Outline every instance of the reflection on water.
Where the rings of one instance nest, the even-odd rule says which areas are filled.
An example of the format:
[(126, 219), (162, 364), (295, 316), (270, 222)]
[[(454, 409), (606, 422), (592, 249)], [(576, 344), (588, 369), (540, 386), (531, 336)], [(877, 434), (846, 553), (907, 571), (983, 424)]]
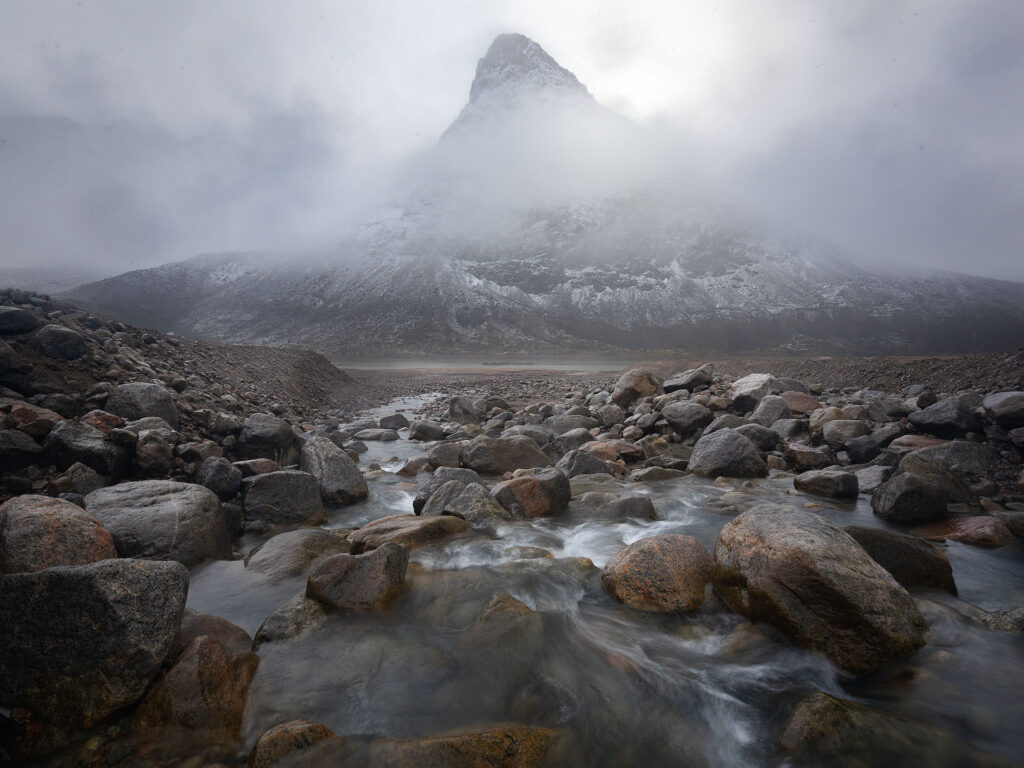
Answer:
[[(794, 647), (767, 628), (750, 626), (710, 594), (704, 607), (686, 617), (646, 614), (622, 607), (602, 589), (599, 567), (627, 543), (658, 533), (686, 533), (712, 551), (719, 528), (739, 512), (763, 500), (806, 506), (842, 525), (883, 525), (864, 498), (855, 504), (814, 500), (792, 492), (792, 478), (723, 483), (688, 477), (640, 486), (605, 485), (651, 496), (659, 519), (592, 520), (579, 511), (475, 533), (412, 551), (406, 592), (383, 613), (333, 615), (323, 625), (295, 639), (260, 646), (262, 661), (247, 705), (245, 733), (249, 744), (266, 727), (301, 717), (324, 723), (342, 736), (417, 736), (480, 724), (509, 721), (563, 728), (565, 738), (559, 760), (577, 766), (753, 766), (771, 764), (775, 736), (794, 704), (812, 691), (823, 691), (935, 723), (979, 750), (1024, 760), (1024, 643), (1019, 635), (990, 631), (965, 623), (952, 597), (923, 594), (919, 604), (930, 625), (929, 642), (920, 652), (865, 680), (853, 681), (840, 674), (824, 656)], [(205, 564), (193, 569), (189, 606), (223, 616), (252, 633), (272, 610), (304, 590), (304, 577), (273, 583), (233, 562)], [(1024, 592), (1024, 553), (1019, 545), (994, 552), (951, 543), (947, 548), (962, 599), (991, 610), (1019, 603)], [(411, 511), (411, 497), (429, 475), (408, 479), (386, 473), (370, 480), (370, 498), (353, 506), (329, 510), (329, 527), (352, 527), (386, 515)], [(526, 619), (489, 625), (476, 623), (492, 595), (508, 592), (539, 613)], [(394, 467), (423, 447), (404, 440), (373, 444), (362, 462)]]

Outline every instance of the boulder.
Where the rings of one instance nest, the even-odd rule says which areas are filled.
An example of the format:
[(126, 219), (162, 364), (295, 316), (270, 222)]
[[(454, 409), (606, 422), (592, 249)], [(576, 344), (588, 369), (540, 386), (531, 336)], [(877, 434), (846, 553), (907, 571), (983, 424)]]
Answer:
[(37, 328), (41, 323), (33, 312), (23, 308), (8, 306), (0, 306), (0, 335), (17, 335), (30, 332)]
[(380, 740), (371, 744), (367, 765), (394, 768), (506, 768), (530, 768), (549, 764), (546, 758), (558, 742), (560, 731), (556, 729), (519, 725), (503, 725), (483, 731), (425, 738)]
[(802, 414), (809, 413), (821, 408), (820, 402), (808, 394), (800, 391), (792, 390), (782, 392), (780, 396), (788, 405), (792, 413), (797, 414)]
[(640, 398), (651, 396), (661, 389), (662, 379), (650, 371), (642, 369), (632, 369), (622, 374), (615, 384), (611, 397), (614, 403), (626, 409)]
[(390, 442), (397, 441), (400, 437), (396, 431), (392, 429), (373, 428), (361, 430), (353, 435), (353, 439), (367, 441)]
[(661, 412), (662, 416), (675, 431), (679, 433), (682, 437), (686, 437), (707, 426), (712, 422), (713, 418), (712, 412), (704, 406), (696, 403), (688, 402), (676, 402), (666, 405)]
[(99, 474), (89, 467), (81, 463), (74, 463), (63, 474), (71, 481), (72, 492), (84, 497), (93, 491), (108, 485), (107, 479)]
[(85, 423), (67, 420), (58, 423), (49, 433), (43, 446), (46, 456), (61, 469), (66, 468), (77, 462), (84, 464), (102, 475), (113, 477), (119, 477), (128, 471), (131, 461), (130, 454), (125, 448), (107, 440), (103, 432)]
[(880, 454), (881, 448), (876, 440), (870, 435), (863, 435), (858, 437), (847, 439), (842, 445), (842, 449), (846, 451), (849, 456), (851, 461), (856, 464), (864, 464), (872, 460)]
[(333, 555), (320, 562), (308, 578), (306, 596), (329, 607), (346, 610), (369, 611), (380, 609), (400, 594), (404, 586), (406, 569), (408, 564), (408, 551), (407, 546), (388, 541), (373, 550), (359, 555)]
[(274, 580), (300, 575), (306, 572), (314, 560), (327, 555), (351, 553), (351, 544), (347, 538), (350, 530), (333, 531), (320, 528), (304, 528), (281, 533), (272, 537), (251, 551), (244, 559), (245, 568)]
[(745, 437), (751, 441), (760, 452), (766, 453), (775, 450), (780, 441), (779, 434), (769, 428), (757, 423), (751, 423), (738, 426), (734, 431)]
[(952, 438), (961, 436), (969, 432), (980, 432), (982, 427), (978, 417), (962, 397), (955, 396), (941, 400), (922, 410), (910, 414), (909, 421), (917, 429), (928, 434), (943, 438)]
[(168, 660), (176, 660), (197, 637), (206, 636), (213, 638), (232, 654), (245, 654), (251, 649), (252, 639), (244, 629), (216, 615), (199, 613), (186, 607), (175, 643), (168, 655)]
[(875, 514), (884, 519), (901, 523), (926, 522), (946, 517), (949, 500), (947, 494), (920, 475), (910, 472), (897, 472), (888, 480), (876, 488), (871, 497), (871, 505)]
[(156, 432), (152, 430), (144, 430), (140, 434), (135, 446), (135, 463), (139, 474), (145, 477), (163, 477), (167, 475), (174, 465), (174, 453), (171, 445)]
[(610, 463), (595, 456), (591, 453), (577, 448), (567, 453), (557, 462), (556, 467), (562, 471), (570, 478), (585, 474), (612, 474), (614, 470)]
[(49, 409), (27, 404), (20, 403), (12, 406), (9, 415), (13, 422), (14, 428), (37, 440), (43, 440), (57, 423), (64, 419), (61, 415)]
[(20, 430), (0, 430), (0, 461), (5, 470), (19, 469), (40, 462), (43, 457), (43, 449), (33, 438)]
[(468, 484), (459, 479), (455, 479), (444, 483), (432, 493), (417, 513), (414, 505), (414, 513), (426, 517), (433, 517), (445, 514), (445, 508), (456, 501)]
[(783, 452), (786, 459), (799, 471), (803, 471), (819, 469), (834, 465), (836, 461), (834, 454), (826, 447), (819, 448), (800, 443), (788, 443)]
[(96, 490), (85, 498), (86, 509), (112, 534), (118, 555), (122, 557), (139, 557), (160, 560), (176, 560), (186, 565), (193, 565), (209, 558), (228, 559), (231, 554), (230, 540), (220, 502), (215, 494), (202, 486), (165, 480), (146, 480), (129, 482)]
[(403, 414), (395, 413), (381, 418), (379, 422), (381, 429), (396, 430), (411, 426), (409, 421)]
[(483, 410), (477, 407), (470, 398), (462, 396), (451, 397), (449, 404), (449, 416), (452, 421), (461, 424), (477, 424), (484, 414)]
[(762, 373), (754, 373), (743, 377), (735, 381), (730, 389), (729, 395), (737, 412), (753, 411), (765, 396), (778, 391), (778, 384), (773, 375)]
[(387, 543), (401, 544), (408, 549), (424, 546), (436, 540), (469, 530), (470, 526), (464, 519), (449, 515), (429, 516), (419, 516), (411, 514), (398, 514), (384, 517), (373, 521), (351, 533), (348, 537), (352, 554), (356, 555), (376, 549)]
[(616, 522), (632, 518), (643, 520), (657, 520), (657, 514), (654, 506), (649, 496), (642, 494), (623, 494), (603, 492), (587, 492), (581, 496), (575, 508), (590, 519), (612, 521)]
[(617, 600), (637, 609), (660, 612), (688, 612), (703, 604), (707, 585), (711, 582), (714, 564), (710, 556), (697, 540), (689, 536), (665, 534), (642, 539), (631, 544), (609, 559), (602, 573), (602, 581), (605, 587)]
[(822, 432), (825, 424), (834, 420), (848, 420), (850, 417), (846, 412), (839, 408), (833, 406), (829, 406), (817, 410), (809, 414), (808, 421), (809, 430), (813, 433), (817, 434)]
[(171, 391), (162, 386), (152, 383), (135, 382), (119, 385), (110, 395), (105, 404), (106, 410), (129, 421), (150, 417), (159, 417), (173, 428), (178, 426), (178, 414)]
[(518, 469), (549, 466), (552, 462), (533, 440), (524, 436), (518, 436), (506, 438), (493, 438), (481, 435), (468, 442), (463, 451), (462, 463), (467, 467), (483, 474), (498, 475)]
[(685, 476), (686, 472), (682, 470), (669, 467), (651, 466), (633, 471), (628, 478), (628, 482), (633, 483), (654, 482), (675, 479)]
[(777, 395), (765, 395), (757, 405), (750, 417), (751, 421), (765, 427), (769, 427), (778, 420), (792, 418), (792, 413), (789, 404), (785, 399)]
[(427, 454), (427, 460), (429, 464), (435, 468), (444, 467), (456, 468), (460, 467), (462, 460), (462, 454), (464, 443), (460, 442), (440, 442), (430, 448)]
[(289, 424), (273, 415), (262, 413), (254, 413), (245, 420), (238, 435), (235, 452), (240, 459), (255, 459), (268, 458), (277, 461), (279, 465), (286, 466), (298, 463), (300, 458), (301, 440)]
[(568, 432), (581, 429), (588, 430), (601, 426), (601, 422), (597, 419), (588, 416), (575, 414), (564, 414), (550, 417), (544, 420), (543, 426), (556, 435), (562, 435)]
[(942, 768), (957, 768), (961, 766), (1000, 765), (1002, 761), (979, 760), (942, 728), (856, 702), (844, 700), (819, 692), (799, 702), (783, 727), (778, 740), (779, 751), (791, 756), (787, 763), (802, 766), (842, 765), (847, 766), (890, 766), (906, 764)]
[(302, 765), (302, 758), (304, 751), (324, 742), (340, 740), (333, 731), (321, 724), (302, 719), (298, 719), (277, 725), (265, 731), (259, 736), (250, 753), (248, 761), (248, 768), (286, 768), (290, 766)]
[(804, 493), (833, 498), (846, 499), (856, 499), (859, 493), (858, 479), (855, 473), (836, 470), (813, 470), (802, 473), (794, 478), (794, 488)]
[(507, 512), (508, 518), (516, 520), (535, 518), (558, 513), (565, 509), (572, 494), (568, 476), (560, 468), (552, 468), (521, 475), (511, 480), (496, 484), (492, 489), (491, 495)]
[(481, 483), (481, 478), (474, 470), (463, 468), (439, 467), (433, 473), (430, 479), (418, 491), (413, 500), (413, 510), (415, 514), (421, 514), (428, 501), (434, 493), (446, 483), (457, 479), (461, 487), (474, 483)]
[(755, 445), (747, 438), (732, 429), (724, 428), (713, 433), (704, 435), (696, 442), (687, 467), (695, 474), (714, 477), (720, 476), (735, 477), (761, 477), (768, 474), (767, 467), (761, 458)]
[(499, 520), (506, 520), (515, 519), (506, 509), (493, 498), (486, 487), (478, 483), (472, 483), (463, 487), (456, 496), (443, 505), (442, 514), (455, 516), (475, 525), (489, 525)]
[(202, 461), (198, 468), (194, 477), (196, 482), (212, 491), (223, 501), (227, 501), (235, 497), (241, 488), (243, 477), (243, 472), (224, 457), (210, 457)]
[(22, 495), (11, 499), (0, 506), (0, 573), (30, 572), (58, 566), (75, 566), (117, 557), (112, 536), (97, 519), (78, 506), (63, 500), (39, 495)]
[(259, 663), (259, 656), (246, 649), (240, 651), (225, 646), (212, 636), (202, 635), (192, 640), (173, 665), (148, 693), (133, 717), (133, 728), (140, 732), (180, 729), (189, 730), (191, 739), (218, 741), (239, 739), (248, 690)]
[(664, 382), (663, 389), (667, 393), (685, 389), (692, 392), (698, 387), (710, 384), (712, 380), (712, 368), (711, 364), (705, 364), (699, 368), (691, 369), (675, 374), (668, 380)]
[(868, 435), (870, 431), (864, 422), (853, 419), (835, 419), (824, 423), (822, 430), (823, 438), (830, 447), (837, 450), (842, 448), (848, 440)]
[(623, 408), (615, 404), (608, 404), (601, 407), (597, 410), (597, 415), (600, 420), (601, 426), (607, 428), (624, 422), (626, 417), (626, 413)]
[(570, 451), (575, 450), (592, 441), (594, 438), (592, 434), (588, 429), (582, 428), (577, 428), (559, 435), (549, 442), (555, 453), (552, 455), (562, 455)]
[[(540, 425), (528, 424), (524, 425), (517, 425), (504, 430), (499, 437), (511, 437), (517, 435), (523, 435), (532, 439), (536, 442), (538, 446), (543, 447), (551, 443), (556, 437), (552, 431)], [(590, 435), (589, 430), (586, 435)]]
[(257, 630), (253, 642), (254, 650), (264, 643), (283, 641), (297, 636), (322, 624), (326, 619), (325, 607), (319, 602), (300, 594), (270, 614)]
[(903, 586), (908, 589), (920, 587), (943, 589), (957, 596), (957, 590), (949, 560), (939, 549), (918, 537), (878, 528), (861, 526), (847, 526), (844, 530), (878, 563), (884, 568)]
[(858, 480), (859, 493), (871, 493), (891, 477), (895, 470), (893, 467), (874, 465), (855, 471)]
[(47, 357), (65, 360), (76, 360), (84, 356), (87, 352), (87, 347), (85, 339), (82, 335), (71, 329), (64, 326), (53, 324), (48, 324), (37, 330), (30, 340), (30, 345), (41, 354)]
[(303, 445), (301, 452), (301, 469), (315, 477), (322, 500), (327, 504), (351, 504), (368, 496), (368, 487), (360, 469), (352, 459), (330, 439), (323, 437), (314, 437)]
[(112, 559), (81, 566), (51, 568), (41, 571), (0, 576), (0, 624), (4, 629), (4, 642), (0, 644), (0, 707), (27, 709), (36, 725), (45, 724), (61, 730), (87, 728), (141, 699), (158, 674), (179, 630), (188, 587), (188, 572), (180, 563)]
[(953, 530), (947, 535), (948, 539), (970, 545), (997, 548), (1013, 542), (1015, 537), (1006, 524), (996, 516), (981, 515), (965, 518), (956, 518), (953, 522)]
[(1024, 391), (1008, 391), (989, 394), (983, 399), (983, 407), (990, 418), (999, 425), (1007, 429), (1012, 429), (1024, 427)]
[(242, 472), (243, 479), (257, 475), (276, 471), (280, 470), (280, 466), (275, 460), (265, 459), (253, 459), (233, 462), (232, 464)]
[(908, 453), (900, 462), (900, 467), (906, 471), (914, 471), (946, 489), (951, 501), (970, 503), (974, 500), (968, 486), (988, 477), (1001, 460), (999, 453), (992, 444), (961, 440), (954, 440)]
[(413, 421), (409, 427), (409, 440), (426, 441), (435, 441), (444, 439), (445, 435), (444, 428), (435, 421)]
[(243, 479), (243, 510), (247, 521), (255, 521), (269, 525), (287, 526), (296, 525), (317, 525), (327, 522), (317, 479), (311, 473), (295, 470), (278, 470)]
[(715, 589), (732, 609), (754, 621), (765, 621), (801, 644), (824, 652), (839, 666), (858, 675), (869, 674), (893, 658), (906, 654), (924, 645), (925, 623), (908, 593), (848, 535), (828, 520), (806, 511), (780, 505), (764, 504), (754, 507), (730, 521), (720, 531), (715, 548)]

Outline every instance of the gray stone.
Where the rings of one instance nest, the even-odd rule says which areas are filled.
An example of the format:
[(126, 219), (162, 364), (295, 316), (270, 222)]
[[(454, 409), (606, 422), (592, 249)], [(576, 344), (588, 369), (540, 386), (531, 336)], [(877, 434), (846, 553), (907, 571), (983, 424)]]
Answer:
[(105, 406), (106, 410), (129, 421), (150, 417), (159, 417), (174, 429), (178, 425), (178, 414), (171, 391), (162, 386), (152, 383), (135, 382), (119, 385), (109, 396)]
[(794, 485), (795, 489), (802, 492), (825, 497), (845, 499), (856, 499), (859, 492), (858, 479), (856, 474), (849, 472), (834, 470), (813, 470), (802, 473), (794, 478)]
[(944, 518), (947, 514), (948, 496), (941, 490), (919, 475), (909, 472), (898, 472), (884, 483), (876, 488), (871, 497), (871, 505), (875, 514), (884, 519), (902, 523), (919, 523)]
[(119, 556), (164, 560), (176, 560), (186, 565), (193, 565), (209, 558), (228, 559), (231, 553), (229, 538), (219, 499), (213, 492), (199, 485), (163, 480), (148, 480), (124, 483), (94, 491), (85, 498), (86, 508), (112, 534)]
[(779, 436), (776, 432), (769, 428), (757, 423), (752, 423), (736, 427), (734, 431), (750, 440), (757, 448), (761, 452), (767, 453), (775, 449), (780, 442)]
[(465, 466), (483, 474), (498, 475), (518, 469), (549, 466), (552, 462), (533, 440), (524, 436), (518, 436), (507, 438), (492, 438), (482, 435), (475, 438), (464, 448), (462, 461)]
[(603, 492), (589, 492), (584, 494), (569, 507), (586, 515), (588, 519), (601, 520), (616, 522), (631, 518), (643, 520), (657, 520), (657, 514), (654, 506), (649, 496), (641, 494), (623, 494)]
[(758, 453), (756, 446), (747, 438), (733, 430), (726, 428), (710, 434), (703, 435), (697, 442), (690, 457), (688, 468), (693, 473), (706, 476), (751, 477), (760, 477), (768, 474), (768, 469)]
[(752, 411), (766, 395), (779, 391), (778, 384), (773, 375), (761, 373), (753, 373), (736, 380), (730, 389), (729, 395), (737, 412)]
[(322, 501), (327, 504), (350, 504), (368, 497), (368, 487), (360, 469), (345, 452), (329, 439), (324, 437), (315, 437), (302, 445), (300, 469), (311, 474), (316, 478)]
[(570, 431), (580, 429), (590, 430), (590, 429), (601, 426), (601, 422), (597, 419), (588, 416), (578, 415), (560, 415), (547, 418), (542, 424), (556, 435), (562, 435)]
[(682, 437), (686, 437), (707, 426), (713, 421), (713, 413), (706, 407), (696, 403), (686, 402), (674, 402), (663, 407), (661, 412), (662, 416), (674, 430), (678, 432)]
[(368, 611), (380, 609), (400, 594), (404, 586), (408, 559), (408, 550), (405, 545), (387, 542), (369, 552), (359, 555), (333, 555), (322, 560), (308, 578), (306, 595), (332, 608), (357, 611)]
[(786, 400), (777, 395), (765, 395), (757, 405), (750, 417), (751, 421), (768, 428), (777, 421), (792, 418), (792, 412)]
[(256, 475), (243, 480), (243, 508), (246, 521), (281, 526), (304, 525), (315, 525), (327, 522), (317, 479), (310, 473), (294, 470), (280, 470)]
[(288, 423), (270, 414), (256, 413), (248, 417), (242, 425), (235, 451), (240, 459), (250, 459), (269, 458), (275, 460), (282, 466), (297, 464), (300, 458), (301, 442), (298, 436)]
[(666, 393), (670, 393), (676, 391), (685, 389), (692, 392), (698, 387), (710, 384), (712, 380), (712, 368), (711, 364), (705, 364), (699, 368), (687, 370), (676, 374), (670, 379), (664, 383), (663, 388)]
[(398, 430), (410, 426), (409, 420), (402, 414), (397, 413), (380, 418), (380, 428), (392, 430)]
[(1009, 391), (990, 394), (984, 398), (983, 406), (988, 416), (1000, 426), (1009, 429), (1024, 427), (1024, 391)]
[(66, 468), (77, 462), (84, 464), (102, 475), (113, 477), (121, 477), (130, 467), (130, 455), (125, 448), (108, 441), (104, 433), (89, 425), (81, 422), (66, 420), (55, 425), (46, 438), (43, 448), (46, 456), (60, 468)]
[(71, 329), (60, 325), (50, 324), (39, 329), (31, 338), (30, 345), (40, 353), (47, 357), (66, 360), (76, 360), (84, 356), (87, 352), (87, 347), (85, 339), (82, 335)]
[(867, 435), (870, 431), (864, 422), (852, 419), (837, 419), (826, 422), (823, 426), (822, 432), (825, 442), (834, 449), (838, 450), (842, 448), (847, 440)]
[(952, 438), (961, 436), (968, 432), (981, 432), (981, 423), (974, 411), (961, 397), (951, 397), (940, 401), (920, 411), (910, 414), (909, 421), (914, 427), (923, 432), (943, 438)]
[(918, 537), (878, 528), (861, 526), (848, 526), (844, 530), (860, 544), (870, 556), (891, 574), (903, 586), (908, 589), (917, 587), (942, 589), (957, 595), (951, 564), (948, 559), (939, 549)]
[(413, 421), (409, 428), (409, 439), (420, 441), (434, 441), (444, 439), (445, 435), (444, 428), (436, 422), (423, 420), (425, 421)]
[(254, 636), (253, 649), (258, 649), (263, 643), (280, 641), (293, 638), (322, 624), (326, 619), (326, 610), (321, 603), (300, 594), (284, 605), (275, 610), (260, 626)]
[(195, 481), (212, 491), (223, 501), (227, 501), (235, 497), (241, 488), (243, 474), (241, 470), (224, 457), (209, 457), (202, 461), (196, 472)]
[(260, 573), (273, 580), (279, 580), (305, 573), (316, 559), (328, 555), (350, 553), (351, 545), (347, 538), (350, 531), (334, 531), (317, 528), (304, 528), (281, 533), (272, 537), (249, 553), (244, 559), (245, 569)]
[(569, 478), (584, 474), (598, 474), (603, 473), (612, 474), (611, 468), (607, 462), (586, 451), (577, 449), (567, 453), (556, 463), (556, 467), (565, 472)]

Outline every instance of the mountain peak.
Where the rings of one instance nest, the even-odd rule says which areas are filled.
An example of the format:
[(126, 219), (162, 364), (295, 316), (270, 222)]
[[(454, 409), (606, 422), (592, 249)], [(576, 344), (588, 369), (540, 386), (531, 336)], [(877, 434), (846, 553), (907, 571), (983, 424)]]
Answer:
[(475, 78), (471, 86), (469, 103), (473, 104), (486, 94), (493, 92), (524, 91), (534, 91), (552, 89), (562, 90), (589, 95), (586, 87), (581, 84), (573, 73), (560, 66), (540, 45), (522, 34), (509, 33), (497, 36), (484, 56), (478, 61)]

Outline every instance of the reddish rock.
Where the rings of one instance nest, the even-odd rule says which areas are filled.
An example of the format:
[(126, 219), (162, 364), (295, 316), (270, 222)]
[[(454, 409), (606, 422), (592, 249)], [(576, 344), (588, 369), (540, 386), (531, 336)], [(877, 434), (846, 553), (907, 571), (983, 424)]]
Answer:
[(822, 407), (819, 401), (807, 394), (797, 391), (787, 391), (780, 394), (790, 408), (793, 413), (809, 413)]
[(934, 540), (948, 539), (970, 545), (997, 548), (1006, 545), (1015, 539), (1014, 535), (1002, 520), (994, 516), (982, 515), (973, 517), (957, 517), (914, 529), (911, 533)]
[(239, 736), (248, 690), (259, 663), (259, 656), (246, 650), (239, 654), (226, 648), (216, 639), (203, 635), (195, 638), (182, 653), (172, 667), (151, 689), (135, 714), (132, 725), (138, 731), (161, 730), (171, 728), (184, 728), (201, 737), (205, 736), (212, 740), (236, 740)]
[(248, 764), (249, 768), (272, 768), (290, 765), (300, 758), (298, 753), (327, 741), (340, 740), (333, 731), (323, 725), (303, 719), (298, 719), (272, 727), (260, 735), (250, 754)]
[(247, 460), (233, 462), (234, 466), (240, 469), (245, 478), (277, 471), (280, 469), (278, 462), (268, 458), (258, 458)]
[(590, 441), (578, 449), (591, 455), (608, 462), (614, 462), (620, 457), (614, 447), (606, 443), (597, 441)]
[(557, 513), (565, 509), (572, 494), (571, 486), (567, 477), (560, 469), (554, 468), (522, 475), (495, 485), (490, 494), (507, 510), (513, 519), (528, 519)]
[(602, 581), (606, 589), (622, 603), (642, 610), (662, 612), (683, 612), (692, 610), (703, 604), (707, 585), (712, 579), (714, 564), (706, 550), (693, 537), (671, 534), (665, 534), (642, 539), (626, 547), (608, 561), (602, 574)]
[(27, 404), (19, 404), (12, 407), (9, 415), (14, 423), (14, 428), (38, 440), (43, 439), (57, 423), (63, 420), (62, 416), (51, 410)]
[(9, 500), (0, 507), (0, 573), (33, 572), (56, 566), (83, 565), (101, 560), (117, 557), (113, 538), (97, 519), (78, 506), (61, 499), (35, 495), (22, 495)]
[(430, 738), (381, 740), (371, 746), (369, 764), (401, 768), (523, 768), (541, 765), (558, 740), (560, 733), (557, 729), (512, 725), (506, 725), (479, 732)]
[(104, 434), (108, 433), (113, 429), (117, 429), (123, 427), (126, 422), (120, 417), (102, 410), (93, 410), (81, 417), (80, 421), (90, 425)]

